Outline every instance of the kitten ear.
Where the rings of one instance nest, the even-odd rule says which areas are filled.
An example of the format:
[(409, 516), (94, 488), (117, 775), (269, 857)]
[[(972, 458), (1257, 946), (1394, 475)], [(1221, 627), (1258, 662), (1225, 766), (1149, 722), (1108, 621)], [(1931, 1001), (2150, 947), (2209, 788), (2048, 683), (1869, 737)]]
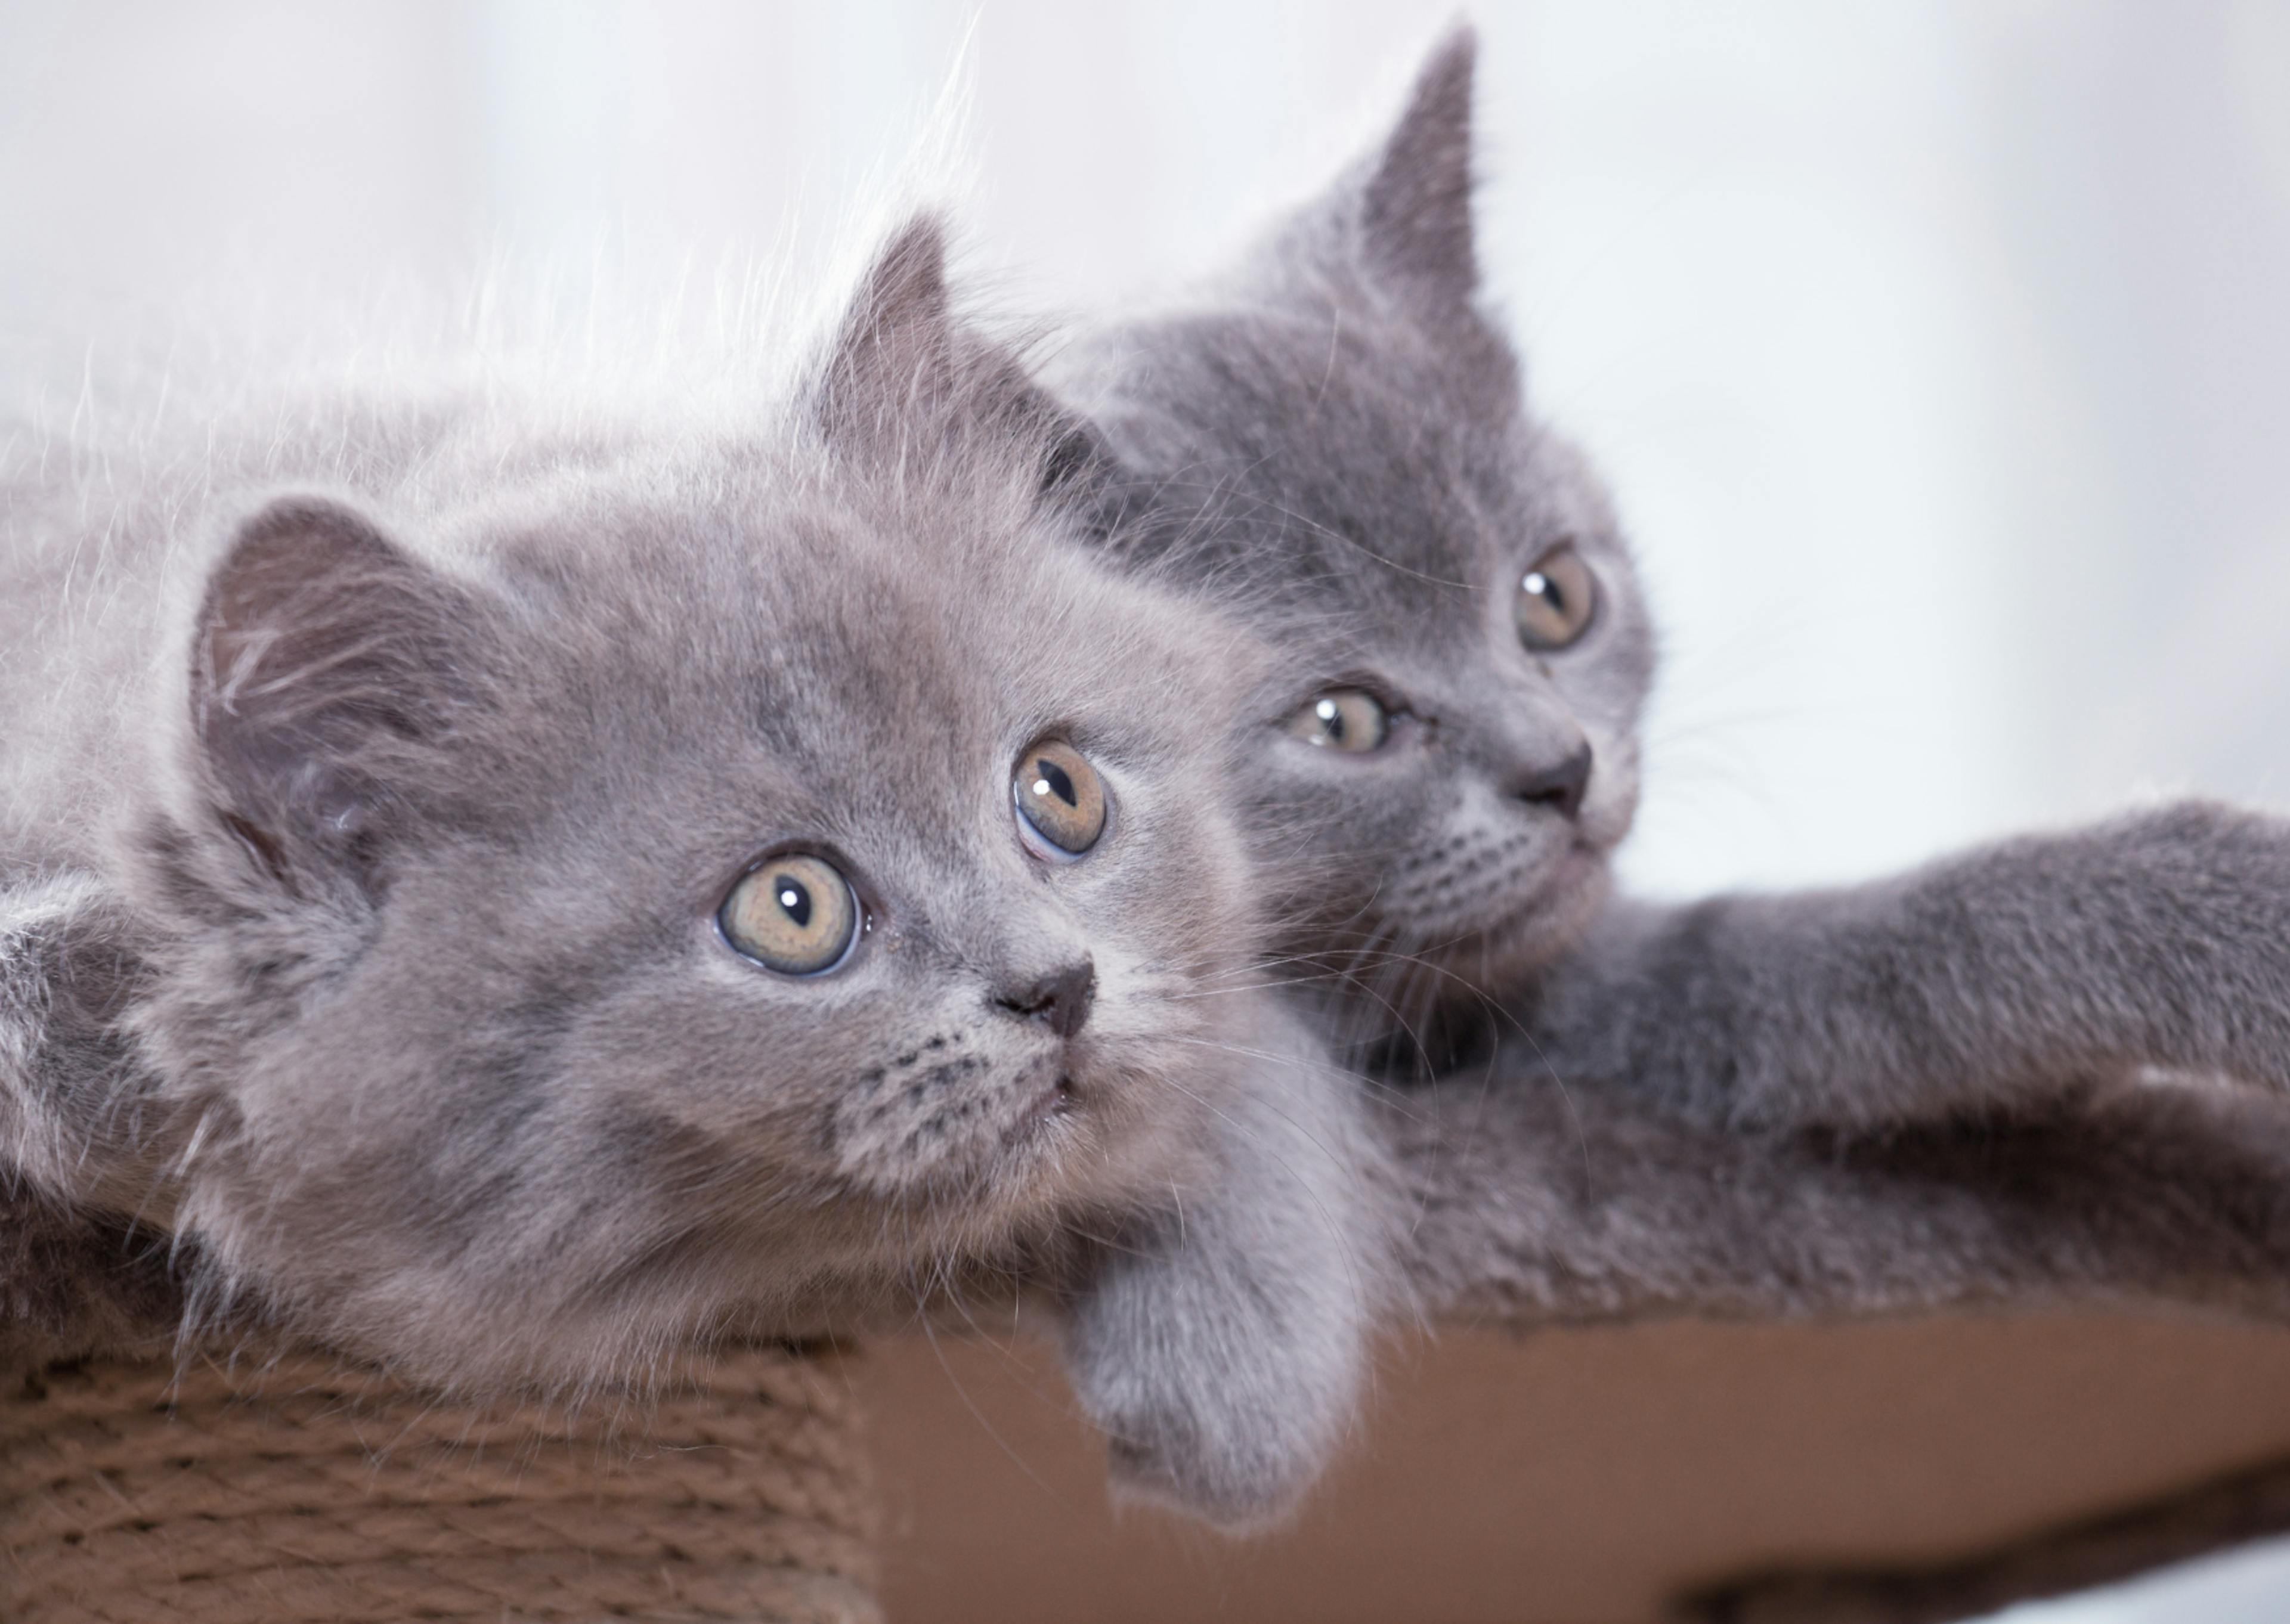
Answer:
[(1045, 501), (1062, 508), (1094, 508), (1101, 502), (1103, 491), (1126, 479), (1126, 472), (1105, 436), (1093, 422), (1053, 405), (1053, 430), (1041, 465), (1040, 489)]
[(920, 431), (986, 450), (1032, 477), (1044, 505), (1074, 515), (1093, 516), (1117, 466), (1105, 440), (1086, 419), (1061, 404), (1030, 375), (1016, 352), (957, 322), (947, 277), (947, 228), (937, 215), (923, 212), (895, 229), (877, 253), (837, 331), (814, 396), (819, 421), (829, 438), (863, 450), (896, 452)]
[(1109, 501), (1129, 483), (1126, 473), (1104, 434), (1084, 414), (1069, 407), (1010, 358), (988, 384), (996, 393), (990, 407), (1031, 477), (1041, 505), (1092, 531), (1104, 525)]
[(1472, 101), (1477, 37), (1473, 28), (1462, 24), (1440, 41), (1417, 75), (1405, 108), (1379, 152), (1370, 159), (1359, 196), (1359, 226), (1363, 255), (1380, 276), (1450, 303), (1468, 303), (1478, 286), (1472, 213)]
[(956, 333), (946, 274), (946, 232), (943, 221), (927, 212), (908, 220), (892, 233), (866, 272), (832, 343), (814, 397), (820, 423), (829, 437), (864, 445), (895, 444), (916, 418), (941, 413), (955, 390), (958, 374)]
[(282, 879), (292, 856), (309, 851), (337, 860), (363, 859), (398, 802), (407, 758), (445, 729), (469, 670), (458, 648), (469, 608), (466, 592), (396, 546), (359, 512), (325, 497), (279, 498), (244, 524), (209, 578), (192, 647), (189, 705), (195, 738), (228, 828)]

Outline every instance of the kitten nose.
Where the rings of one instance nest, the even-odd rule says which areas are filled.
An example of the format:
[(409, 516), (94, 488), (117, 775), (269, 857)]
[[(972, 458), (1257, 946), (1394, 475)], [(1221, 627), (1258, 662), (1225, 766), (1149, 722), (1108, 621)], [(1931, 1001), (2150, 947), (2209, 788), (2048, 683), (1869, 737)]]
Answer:
[(1517, 799), (1554, 811), (1570, 820), (1578, 815), (1592, 772), (1593, 752), (1586, 741), (1557, 764), (1530, 769), (1519, 775), (1510, 786), (1510, 793)]
[(1072, 1038), (1085, 1024), (1093, 1003), (1095, 985), (1093, 962), (1085, 956), (1076, 963), (1042, 977), (1023, 988), (996, 994), (994, 1003), (1019, 1018), (1042, 1022), (1061, 1038)]

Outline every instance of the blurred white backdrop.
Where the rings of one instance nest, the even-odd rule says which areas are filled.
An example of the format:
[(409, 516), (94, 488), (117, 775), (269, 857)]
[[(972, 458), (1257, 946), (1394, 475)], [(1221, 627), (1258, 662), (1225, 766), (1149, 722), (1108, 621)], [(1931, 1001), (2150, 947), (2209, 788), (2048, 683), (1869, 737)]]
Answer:
[[(1528, 348), (1536, 396), (1612, 474), (1669, 637), (1631, 875), (1665, 892), (1856, 876), (2013, 827), (2082, 817), (2167, 789), (2290, 800), (2290, 6), (2275, 0), (1632, 3), (1481, 4), (1486, 280)], [(361, 0), (285, 4), (0, 3), (0, 324), (36, 324), (60, 301), (151, 307), (219, 284), (343, 298), (465, 276), (501, 245), (574, 255), (607, 237), (705, 256), (761, 250), (899, 161), (962, 56), (969, 84), (967, 221), (976, 264), (1008, 300), (1077, 313), (1212, 265), (1272, 205), (1315, 188), (1390, 114), (1413, 60), (1453, 11), (1390, 0), (1173, 0), (1082, 8), (1037, 0), (845, 0), (835, 7), (703, 0)], [(2264, 1556), (2045, 1615), (2112, 1623), (2277, 1619), (2290, 1613), (2290, 1560)]]

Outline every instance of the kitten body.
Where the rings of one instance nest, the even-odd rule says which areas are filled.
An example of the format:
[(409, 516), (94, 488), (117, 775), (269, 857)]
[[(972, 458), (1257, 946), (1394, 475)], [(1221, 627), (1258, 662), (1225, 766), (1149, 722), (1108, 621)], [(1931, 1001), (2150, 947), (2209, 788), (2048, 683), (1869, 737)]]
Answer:
[[(1297, 869), (1320, 886), (1291, 908), (1287, 949), (1337, 971), (1333, 1013), (1370, 1057), (1441, 1060), (1500, 1039), (1509, 1076), (1611, 1088), (1711, 1126), (1872, 1130), (2016, 1108), (2136, 1066), (2222, 1073), (2275, 1090), (2290, 1087), (2290, 825), (2217, 805), (2187, 802), (2074, 833), (2020, 838), (1868, 886), (1662, 907), (1608, 895), (1607, 860), (1631, 822), (1638, 783), (1637, 727), (1653, 668), (1653, 637), (1613, 513), (1585, 464), (1526, 408), (1515, 351), (1479, 301), (1470, 213), (1472, 36), (1463, 30), (1435, 50), (1389, 140), (1222, 280), (1172, 308), (1091, 334), (1061, 360), (1058, 385), (1099, 428), (1094, 480), (1125, 558), (1245, 612), (1289, 656), (1285, 677), (1259, 691), (1258, 812), (1296, 832)], [(1377, 724), (1370, 749), (1295, 724), (1331, 699)]]
[[(1262, 653), (1237, 625), (1105, 573), (1061, 540), (1043, 492), (1046, 422), (1013, 358), (950, 316), (938, 229), (924, 220), (896, 234), (793, 398), (733, 389), (728, 408), (610, 405), (491, 382), (410, 395), (349, 391), (134, 449), (16, 436), (0, 548), (0, 1133), (10, 1204), (0, 1353), (53, 1358), (238, 1317), (460, 1390), (639, 1384), (694, 1344), (883, 1328), (965, 1289), (1021, 1273), (1064, 1301), (1081, 1383), (1136, 1483), (1231, 1521), (1283, 1507), (1339, 1437), (1357, 1402), (1384, 1270), (1375, 1156), (1352, 1091), (1289, 1014), (1247, 983), (1261, 927), (1213, 715), (1251, 682)], [(1089, 850), (1052, 852), (1023, 828), (1017, 768), (1046, 739), (1101, 780), (1109, 816)], [(843, 956), (815, 973), (781, 972), (739, 945), (725, 903), (785, 857), (813, 888), (764, 899), (783, 932), (853, 909)]]

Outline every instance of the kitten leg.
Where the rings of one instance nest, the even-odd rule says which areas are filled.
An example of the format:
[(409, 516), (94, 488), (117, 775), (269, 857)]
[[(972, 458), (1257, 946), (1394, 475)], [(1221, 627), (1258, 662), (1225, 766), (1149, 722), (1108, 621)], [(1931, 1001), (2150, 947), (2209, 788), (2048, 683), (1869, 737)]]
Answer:
[(1393, 1301), (1384, 1172), (1369, 1133), (1363, 1090), (1288, 1016), (1270, 1014), (1250, 1047), (1265, 1057), (1249, 1086), (1220, 1113), (1213, 1168), (1169, 1210), (1133, 1222), (1091, 1259), (1091, 1272), (1069, 1316), (1066, 1346), (1071, 1376), (1084, 1408), (1109, 1437), (1117, 1487), (1237, 1529), (1275, 1519), (1292, 1507), (1336, 1450), (1355, 1419), (1366, 1380), (1374, 1322)]
[(1527, 1020), (1531, 1046), (1562, 1076), (1614, 1078), (1713, 1124), (1861, 1128), (1926, 1121), (2039, 1097), (2078, 1078), (2139, 1065), (2220, 1073), (2273, 1089), (2290, 1089), (2290, 823), (2214, 804), (2190, 801), (2070, 834), (2012, 839), (1886, 882), (1845, 890), (1718, 899), (1675, 909), (1615, 906), (1575, 955), (1552, 969)]
[(180, 1314), (180, 1291), (161, 1238), (132, 1236), (124, 1214), (152, 1194), (157, 1162), (156, 1135), (137, 1090), (126, 1043), (113, 1023), (121, 998), (139, 970), (110, 908), (92, 882), (59, 879), (0, 890), (0, 1371), (140, 1343), (164, 1343)]
[(1481, 1077), (1457, 1076), (1383, 1101), (1378, 1117), (1394, 1151), (1405, 1204), (1403, 1262), (1428, 1316), (1526, 1327), (1688, 1316), (1732, 1319), (1806, 1319), (1980, 1307), (2187, 1305), (2290, 1322), (2290, 1108), (2254, 1093), (2118, 1081), (2086, 1086), (2006, 1116), (1927, 1124), (1877, 1139), (1817, 1131), (1748, 1134), (1692, 1122), (1613, 1084), (1557, 1083), (1513, 1056)]

